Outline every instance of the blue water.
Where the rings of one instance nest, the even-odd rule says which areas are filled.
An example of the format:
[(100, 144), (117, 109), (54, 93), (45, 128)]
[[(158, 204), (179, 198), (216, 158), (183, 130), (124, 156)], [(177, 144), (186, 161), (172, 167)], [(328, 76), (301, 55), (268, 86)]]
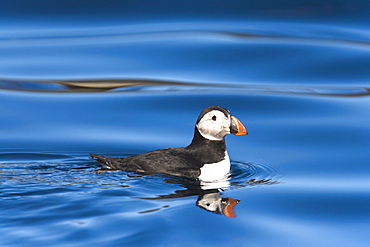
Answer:
[[(370, 3), (364, 0), (320, 1), (112, 1), (64, 1), (21, 0), (0, 2), (0, 246), (287, 246), (369, 246), (370, 220)], [(195, 121), (202, 109), (213, 104), (223, 106), (244, 123), (249, 132), (249, 136), (228, 136), (226, 140), (233, 171), (228, 182), (203, 189), (194, 181), (162, 175), (142, 176), (122, 171), (98, 173), (99, 165), (89, 157), (89, 153), (114, 156), (134, 155), (161, 148), (187, 146), (191, 141)], [(222, 211), (221, 203), (235, 203), (232, 214)]]

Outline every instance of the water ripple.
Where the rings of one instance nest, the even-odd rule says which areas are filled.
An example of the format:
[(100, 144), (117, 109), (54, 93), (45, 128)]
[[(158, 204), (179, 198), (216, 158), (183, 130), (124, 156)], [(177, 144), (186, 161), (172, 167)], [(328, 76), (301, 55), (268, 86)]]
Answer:
[(5, 90), (32, 92), (45, 92), (62, 93), (71, 92), (80, 93), (103, 92), (112, 92), (123, 93), (142, 92), (144, 93), (153, 92), (157, 93), (162, 92), (167, 93), (182, 92), (221, 92), (225, 93), (229, 92), (250, 93), (280, 93), (287, 94), (310, 95), (347, 96), (366, 96), (370, 95), (370, 88), (358, 86), (328, 86), (318, 85), (314, 86), (306, 85), (279, 85), (241, 84), (203, 83), (205, 82), (187, 82), (163, 80), (133, 79), (112, 79), (90, 80), (73, 80), (63, 81), (16, 79), (12, 79), (0, 78), (0, 89)]
[(241, 187), (259, 185), (265, 185), (276, 184), (280, 183), (279, 179), (281, 178), (281, 174), (278, 170), (268, 166), (264, 165), (247, 162), (232, 161), (232, 173), (230, 181), (232, 187)]
[(4, 46), (23, 46), (56, 45), (103, 44), (149, 42), (169, 40), (203, 40), (209, 42), (241, 42), (252, 41), (280, 43), (296, 43), (300, 44), (311, 43), (315, 43), (321, 45), (336, 45), (369, 48), (368, 30), (345, 28), (341, 27), (305, 24), (295, 25), (291, 23), (280, 23), (280, 29), (272, 29), (277, 23), (272, 26), (267, 23), (255, 23), (257, 22), (243, 23), (234, 22), (229, 25), (226, 23), (215, 23), (208, 25), (205, 23), (201, 23), (199, 28), (195, 27), (196, 23), (179, 23), (175, 26), (167, 25), (163, 26), (159, 25), (147, 25), (143, 26), (137, 25), (127, 25), (119, 27), (90, 28), (84, 28), (44, 30), (33, 30), (33, 32), (17, 32), (15, 35), (10, 32), (0, 38), (0, 43)]
[[(87, 157), (79, 155), (68, 155), (33, 153), (2, 153), (0, 156), (10, 160), (0, 163), (0, 175), (1, 197), (5, 199), (26, 198), (55, 195), (96, 193), (103, 197), (127, 197), (150, 200), (161, 199), (173, 199), (194, 196), (198, 196), (197, 205), (202, 208), (215, 213), (222, 213), (229, 217), (235, 217), (233, 209), (239, 200), (229, 198), (223, 198), (222, 194), (227, 190), (250, 186), (278, 184), (281, 176), (276, 170), (267, 166), (246, 162), (232, 161), (232, 173), (227, 183), (228, 187), (215, 187), (205, 186), (197, 180), (161, 175), (142, 176), (122, 171), (116, 172), (94, 173), (98, 165)], [(140, 211), (140, 214), (155, 212), (165, 207)], [(229, 211), (225, 211), (225, 205), (233, 205)], [(23, 157), (16, 162), (11, 157)]]

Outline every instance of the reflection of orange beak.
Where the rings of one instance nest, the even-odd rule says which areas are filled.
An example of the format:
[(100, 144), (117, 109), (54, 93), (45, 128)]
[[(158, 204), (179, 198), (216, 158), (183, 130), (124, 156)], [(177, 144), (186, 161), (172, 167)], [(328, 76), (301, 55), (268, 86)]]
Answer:
[(226, 199), (226, 204), (223, 210), (224, 215), (230, 218), (235, 218), (236, 216), (235, 211), (234, 213), (234, 208), (239, 202), (240, 201), (232, 198), (224, 198), (225, 201)]
[(236, 117), (232, 116), (231, 117), (231, 123), (230, 130), (231, 134), (238, 135), (248, 135), (248, 132), (244, 126)]

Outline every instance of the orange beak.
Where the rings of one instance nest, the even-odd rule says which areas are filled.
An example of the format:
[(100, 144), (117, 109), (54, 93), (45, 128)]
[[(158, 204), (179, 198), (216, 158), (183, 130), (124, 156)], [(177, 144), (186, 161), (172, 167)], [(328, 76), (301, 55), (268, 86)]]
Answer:
[(223, 211), (224, 215), (230, 218), (235, 218), (236, 216), (235, 211), (234, 213), (234, 208), (239, 202), (240, 201), (232, 198), (225, 198), (226, 200), (226, 204), (224, 208), (223, 207)]
[(244, 126), (236, 117), (232, 116), (231, 117), (231, 123), (230, 130), (231, 134), (238, 135), (248, 135), (248, 132)]

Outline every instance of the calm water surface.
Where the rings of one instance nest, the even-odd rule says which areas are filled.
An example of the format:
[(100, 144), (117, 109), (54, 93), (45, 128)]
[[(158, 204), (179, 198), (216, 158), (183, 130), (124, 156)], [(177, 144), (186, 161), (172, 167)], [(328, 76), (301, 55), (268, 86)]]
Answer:
[[(370, 6), (368, 1), (213, 1), (173, 3), (169, 1), (33, 1), (9, 1), (0, 4), (0, 192), (0, 246), (195, 246), (368, 246), (370, 222), (370, 69)], [(227, 108), (244, 123), (249, 132), (249, 136), (230, 136), (226, 138), (233, 171), (227, 182), (202, 185), (195, 181), (167, 176), (141, 176), (124, 172), (98, 173), (99, 165), (89, 158), (89, 153), (116, 156), (127, 156), (162, 148), (186, 146), (190, 143), (196, 118), (202, 109), (211, 105), (220, 105)]]

